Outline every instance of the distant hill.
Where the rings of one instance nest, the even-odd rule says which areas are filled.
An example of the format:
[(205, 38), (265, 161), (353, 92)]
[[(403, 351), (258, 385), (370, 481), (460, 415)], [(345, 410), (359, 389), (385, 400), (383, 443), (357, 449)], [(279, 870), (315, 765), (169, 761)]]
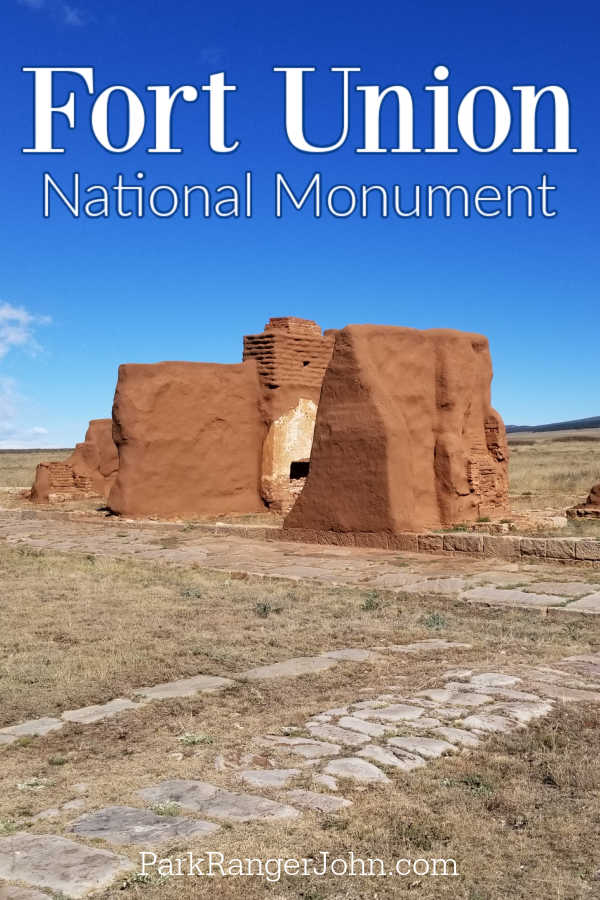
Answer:
[(600, 428), (600, 416), (596, 416), (588, 418), (534, 426), (510, 425), (506, 426), (507, 433), (530, 432), (539, 432), (569, 430), (596, 428)]

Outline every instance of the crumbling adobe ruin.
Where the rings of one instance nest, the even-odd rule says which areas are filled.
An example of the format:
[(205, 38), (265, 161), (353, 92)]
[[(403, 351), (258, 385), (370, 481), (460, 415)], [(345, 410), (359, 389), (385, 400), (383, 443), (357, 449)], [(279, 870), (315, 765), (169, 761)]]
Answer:
[(232, 365), (189, 362), (163, 362), (155, 364), (129, 364), (120, 366), (113, 408), (114, 437), (119, 453), (119, 472), (108, 502), (114, 512), (131, 516), (192, 517), (196, 515), (217, 515), (227, 513), (256, 513), (265, 510), (260, 496), (261, 452), (267, 429), (261, 407), (262, 395), (255, 361)]
[(261, 494), (266, 504), (275, 511), (288, 512), (303, 489), (308, 472), (315, 421), (323, 377), (331, 356), (335, 332), (329, 331), (323, 335), (319, 326), (313, 321), (291, 317), (270, 319), (263, 333), (244, 337), (243, 360), (256, 359), (262, 387), (267, 433), (262, 449)]
[[(178, 362), (121, 365), (113, 408), (112, 431), (113, 465), (108, 482), (103, 473), (102, 492), (112, 512), (132, 516), (194, 517), (265, 512), (266, 507), (286, 515), (284, 530), (291, 536), (386, 534), (444, 526), (507, 513), (508, 455), (504, 424), (490, 405), (491, 363), (487, 340), (482, 336), (447, 330), (420, 331), (390, 326), (355, 325), (325, 333), (312, 321), (289, 317), (271, 319), (262, 333), (244, 337), (243, 363), (229, 364)], [(32, 493), (34, 499), (59, 493), (46, 487), (62, 478), (77, 490), (86, 491), (100, 472), (100, 459), (92, 465), (90, 452), (83, 450), (91, 439), (90, 432), (66, 464), (41, 464)], [(114, 447), (118, 453), (118, 472), (114, 463)], [(110, 420), (102, 420), (105, 436)]]
[(586, 500), (583, 504), (567, 509), (566, 513), (568, 518), (600, 518), (600, 482), (592, 487), (590, 492)]
[(112, 419), (96, 419), (89, 422), (84, 442), (78, 443), (70, 457), (63, 462), (42, 462), (37, 466), (35, 478), (30, 497), (34, 502), (45, 503), (98, 497), (107, 499), (116, 477), (119, 461), (116, 447), (112, 438)]
[(332, 357), (324, 379), (316, 422), (309, 479), (301, 496), (286, 519), (284, 527), (346, 533), (393, 533), (470, 521), (506, 510), (508, 486), (507, 469), (508, 452), (503, 422), (490, 405), (491, 363), (487, 341), (483, 336), (447, 330), (419, 331), (401, 327), (350, 325), (337, 333)]

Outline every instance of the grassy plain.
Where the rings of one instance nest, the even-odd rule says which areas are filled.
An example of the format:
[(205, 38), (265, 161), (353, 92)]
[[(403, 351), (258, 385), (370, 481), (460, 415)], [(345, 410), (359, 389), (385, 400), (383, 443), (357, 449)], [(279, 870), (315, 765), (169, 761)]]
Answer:
[[(140, 805), (134, 791), (165, 778), (197, 778), (236, 789), (234, 774), (215, 769), (215, 758), (236, 759), (249, 750), (259, 753), (257, 735), (300, 729), (308, 716), (357, 698), (370, 689), (386, 690), (391, 680), (404, 675), (412, 693), (438, 683), (441, 673), (457, 666), (551, 663), (561, 656), (600, 650), (600, 617), (566, 618), (510, 609), (473, 608), (457, 600), (330, 587), (313, 582), (240, 580), (193, 566), (162, 565), (135, 559), (113, 560), (91, 554), (39, 551), (0, 542), (0, 726), (120, 697), (129, 697), (141, 686), (198, 674), (233, 675), (253, 666), (341, 647), (366, 647), (438, 637), (471, 643), (473, 649), (428, 656), (383, 655), (367, 663), (344, 663), (318, 675), (268, 682), (239, 682), (233, 690), (150, 704), (130, 714), (85, 726), (68, 724), (61, 731), (0, 748), (0, 836), (18, 830), (60, 834), (77, 815), (59, 807), (83, 794), (88, 810), (112, 804)], [(480, 749), (438, 760), (409, 775), (388, 772), (394, 784), (358, 789), (340, 783), (354, 805), (334, 815), (307, 814), (293, 822), (226, 826), (209, 840), (176, 842), (164, 850), (166, 856), (217, 849), (227, 857), (313, 857), (321, 853), (368, 858), (453, 858), (457, 862), (458, 876), (422, 878), (284, 877), (272, 885), (259, 878), (130, 878), (105, 892), (104, 898), (263, 900), (390, 900), (399, 896), (467, 900), (592, 900), (600, 895), (600, 767), (600, 726), (597, 706), (557, 704), (555, 712), (532, 727), (487, 741)], [(598, 471), (599, 441), (558, 441), (555, 436), (511, 441), (514, 503), (565, 505), (585, 496)], [(28, 486), (39, 459), (65, 458), (65, 451), (0, 455), (0, 487)], [(54, 818), (35, 820), (48, 807), (60, 810)], [(310, 786), (310, 770), (301, 771), (297, 785)], [(123, 848), (134, 859), (138, 848)]]
[[(215, 769), (215, 757), (238, 758), (246, 751), (261, 752), (255, 741), (260, 734), (300, 729), (308, 716), (366, 695), (369, 688), (385, 690), (391, 680), (404, 675), (412, 693), (433, 685), (448, 668), (554, 662), (558, 657), (600, 649), (600, 623), (505, 609), (472, 608), (459, 601), (283, 581), (240, 580), (192, 567), (98, 558), (88, 554), (43, 552), (0, 545), (3, 627), (0, 636), (0, 707), (3, 724), (133, 694), (136, 687), (200, 673), (230, 675), (259, 664), (344, 646), (366, 647), (436, 637), (472, 643), (472, 648), (430, 656), (383, 655), (367, 663), (345, 663), (318, 675), (268, 682), (242, 682), (222, 693), (154, 703), (121, 717), (87, 726), (71, 725), (44, 738), (27, 739), (1, 750), (0, 831), (61, 832), (76, 814), (65, 811), (39, 822), (33, 817), (79, 797), (74, 786), (84, 782), (86, 807), (139, 803), (134, 791), (165, 778), (199, 778), (236, 789), (235, 775)], [(227, 857), (313, 857), (323, 851), (346, 858), (351, 851), (360, 858), (454, 858), (459, 872), (457, 877), (397, 878), (286, 877), (271, 886), (258, 878), (154, 878), (143, 884), (133, 878), (107, 891), (105, 897), (166, 898), (271, 898), (275, 900), (388, 900), (400, 896), (473, 900), (597, 898), (600, 788), (600, 725), (597, 707), (557, 705), (556, 712), (532, 728), (488, 741), (480, 750), (441, 759), (408, 776), (389, 772), (394, 784), (351, 790), (354, 805), (332, 816), (308, 813), (298, 821), (226, 827), (210, 839), (176, 842), (163, 853), (220, 851)], [(296, 784), (310, 787), (310, 770), (303, 770)], [(134, 859), (139, 848), (126, 848)]]

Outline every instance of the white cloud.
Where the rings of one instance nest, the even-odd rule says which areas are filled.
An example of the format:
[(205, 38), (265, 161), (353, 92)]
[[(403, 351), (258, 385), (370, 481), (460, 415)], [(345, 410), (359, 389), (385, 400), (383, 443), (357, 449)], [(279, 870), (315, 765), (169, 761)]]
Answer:
[[(19, 418), (26, 406), (25, 398), (19, 394), (16, 382), (12, 377), (0, 376), (0, 448), (15, 448), (39, 445), (41, 441), (48, 433), (44, 426), (24, 424)], [(23, 307), (18, 307), (6, 302), (0, 302), (0, 360), (12, 350), (19, 349), (34, 355), (42, 349), (33, 334), (36, 326), (50, 323), (49, 317), (34, 315)]]
[(61, 0), (18, 0), (19, 4), (35, 11), (43, 10), (66, 25), (74, 27), (81, 27), (89, 22), (90, 18), (86, 11), (79, 7), (66, 3)]
[(14, 379), (9, 377), (0, 377), (0, 429), (5, 425), (5, 420), (10, 419), (15, 416), (15, 409), (18, 398), (16, 390), (16, 383)]
[(9, 377), (0, 376), (0, 449), (15, 449), (33, 447), (46, 443), (45, 439), (49, 432), (46, 428), (38, 425), (32, 427), (23, 425), (17, 420), (17, 412), (22, 406), (24, 398), (18, 392), (15, 380)]
[(24, 349), (33, 354), (37, 353), (41, 348), (34, 335), (34, 329), (36, 325), (44, 325), (50, 323), (50, 318), (45, 316), (38, 316), (30, 313), (23, 307), (17, 307), (5, 302), (0, 304), (0, 358), (4, 357), (11, 349), (16, 348)]
[(81, 9), (67, 4), (62, 4), (61, 12), (64, 23), (76, 27), (80, 27), (84, 25), (87, 17)]

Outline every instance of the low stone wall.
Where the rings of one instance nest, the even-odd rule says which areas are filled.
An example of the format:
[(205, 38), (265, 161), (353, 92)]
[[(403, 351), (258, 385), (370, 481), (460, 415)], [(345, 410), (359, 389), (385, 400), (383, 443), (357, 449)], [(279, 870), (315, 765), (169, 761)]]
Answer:
[(341, 533), (329, 531), (315, 531), (307, 529), (285, 529), (270, 533), (271, 539), (287, 540), (311, 543), (363, 547), (396, 551), (461, 554), (485, 558), (499, 558), (504, 560), (533, 559), (546, 559), (562, 562), (600, 564), (600, 540), (584, 538), (527, 537), (516, 535), (496, 535), (455, 532), (443, 533), (403, 533), (397, 534), (375, 533)]
[[(301, 529), (283, 529), (277, 525), (265, 525), (193, 522), (193, 531), (197, 533), (272, 541), (288, 541), (348, 547), (358, 547), (401, 552), (443, 554), (456, 557), (462, 555), (485, 559), (499, 559), (507, 561), (546, 559), (552, 562), (600, 568), (600, 540), (588, 538), (527, 537), (518, 535), (476, 534), (459, 532), (437, 533), (432, 532), (391, 534), (379, 533), (342, 533)], [(107, 517), (92, 516), (81, 511), (58, 511), (27, 509), (11, 509), (4, 512), (18, 519), (66, 520), (103, 527), (121, 528), (125, 523), (128, 527), (147, 528), (161, 528), (170, 527), (177, 531), (187, 526), (180, 520), (129, 519), (121, 516)]]

